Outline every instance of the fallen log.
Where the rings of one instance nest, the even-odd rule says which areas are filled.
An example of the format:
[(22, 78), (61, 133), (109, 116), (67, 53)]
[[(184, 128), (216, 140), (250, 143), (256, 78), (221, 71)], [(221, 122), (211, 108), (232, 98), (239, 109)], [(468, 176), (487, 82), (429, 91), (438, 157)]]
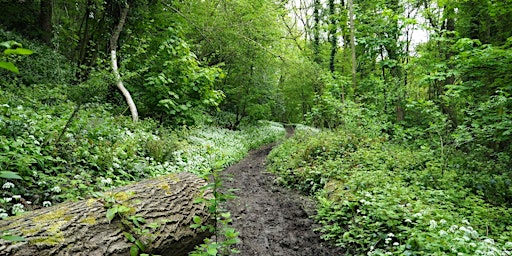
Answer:
[[(208, 231), (189, 228), (194, 223), (193, 216), (199, 216), (203, 220), (211, 220), (207, 205), (194, 203), (195, 199), (202, 197), (212, 198), (211, 192), (201, 189), (207, 182), (189, 173), (179, 173), (146, 180), (116, 189), (107, 193), (102, 197), (74, 202), (68, 202), (30, 212), (0, 221), (0, 231), (9, 230), (11, 234), (15, 234), (24, 237), (26, 241), (20, 242), (9, 241), (0, 239), (0, 255), (87, 255), (91, 256), (100, 255), (130, 255), (130, 249), (134, 244), (133, 237), (131, 243), (127, 238), (131, 234), (147, 246), (145, 253), (164, 255), (185, 255), (205, 238), (211, 235)], [(148, 234), (135, 234), (134, 229), (127, 229), (126, 220), (123, 216), (141, 216), (144, 220), (138, 230), (146, 230)], [(130, 210), (124, 215), (117, 215), (110, 221), (106, 218), (109, 202), (113, 200), (117, 206), (122, 206)]]

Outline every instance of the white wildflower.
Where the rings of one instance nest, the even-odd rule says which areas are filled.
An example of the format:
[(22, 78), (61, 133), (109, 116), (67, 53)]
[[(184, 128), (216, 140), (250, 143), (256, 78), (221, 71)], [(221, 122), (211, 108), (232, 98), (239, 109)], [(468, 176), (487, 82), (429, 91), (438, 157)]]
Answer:
[(12, 200), (12, 198), (10, 197), (5, 197), (2, 199), (6, 202), (11, 202)]
[(16, 214), (24, 212), (24, 208), (23, 204), (18, 203), (18, 204), (13, 205), (12, 210), (12, 214), (16, 215)]
[(494, 244), (494, 240), (489, 238), (485, 238), (487, 239), (484, 239), (484, 242), (488, 244)]
[(405, 222), (408, 223), (412, 223), (412, 220), (410, 219), (405, 219)]
[(59, 186), (55, 186), (49, 190), (52, 192), (59, 193), (61, 192), (61, 188)]
[(442, 219), (439, 221), (441, 225), (443, 225), (447, 223), (446, 220)]
[(7, 182), (3, 184), (2, 188), (5, 189), (9, 189), (14, 187), (14, 184), (10, 182)]
[(12, 198), (17, 200), (21, 198), (21, 195), (13, 195)]
[(0, 213), (0, 219), (4, 219), (8, 217), (8, 214), (4, 212), (2, 213)]
[(463, 222), (462, 223), (466, 225), (470, 225), (469, 221), (465, 219), (461, 221)]
[(390, 233), (389, 232), (388, 237), (394, 237), (396, 236), (392, 233)]
[(53, 204), (49, 201), (45, 201), (42, 203), (43, 207), (49, 207)]
[(110, 178), (105, 178), (107, 179), (103, 178), (100, 182), (106, 185), (108, 185), (112, 183), (112, 179)]
[(437, 222), (434, 220), (430, 220), (430, 229), (434, 229), (437, 228)]
[(440, 236), (444, 236), (448, 234), (445, 230), (440, 230), (439, 233)]
[(394, 242), (393, 245), (394, 246), (399, 246), (399, 243), (398, 242)]

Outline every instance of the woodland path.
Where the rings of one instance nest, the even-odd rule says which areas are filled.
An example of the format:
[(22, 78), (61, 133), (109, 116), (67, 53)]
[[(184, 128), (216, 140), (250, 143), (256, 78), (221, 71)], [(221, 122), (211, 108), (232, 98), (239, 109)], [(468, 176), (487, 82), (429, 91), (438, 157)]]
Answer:
[(315, 210), (314, 200), (292, 190), (281, 187), (275, 181), (276, 177), (272, 174), (267, 172), (265, 159), (275, 144), (270, 144), (250, 152), (247, 157), (237, 164), (230, 167), (224, 171), (224, 175), (231, 178), (224, 179), (224, 188), (229, 189), (238, 189), (234, 194), (238, 197), (229, 201), (225, 207), (233, 216), (233, 227), (240, 233), (239, 237), (241, 242), (236, 246), (242, 256), (256, 255), (267, 256), (329, 256), (344, 255), (343, 251), (320, 239), (320, 233), (313, 230), (319, 227), (310, 217), (314, 214)]

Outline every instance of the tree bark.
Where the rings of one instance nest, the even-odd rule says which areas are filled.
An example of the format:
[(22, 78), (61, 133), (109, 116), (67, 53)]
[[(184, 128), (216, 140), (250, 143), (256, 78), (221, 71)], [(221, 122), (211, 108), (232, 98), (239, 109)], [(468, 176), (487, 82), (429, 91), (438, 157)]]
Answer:
[(116, 27), (110, 39), (110, 43), (111, 63), (114, 75), (116, 80), (116, 84), (118, 88), (122, 93), (125, 98), (128, 105), (134, 122), (138, 122), (138, 113), (137, 108), (133, 100), (129, 91), (125, 87), (122, 81), (120, 74), (118, 70), (117, 57), (116, 52), (118, 39), (120, 34), (122, 31), (129, 9), (128, 5), (121, 8), (121, 14), (119, 22)]
[(47, 45), (51, 45), (51, 41), (53, 34), (52, 16), (53, 10), (52, 0), (41, 0), (40, 5), (40, 11), (39, 20), (41, 31), (42, 31), (41, 38)]
[(335, 61), (337, 49), (337, 40), (338, 42), (337, 33), (337, 25), (338, 27), (337, 20), (336, 5), (335, 0), (329, 0), (328, 4), (329, 10), (329, 19), (330, 23), (329, 34), (329, 41), (331, 45), (331, 50), (330, 54), (329, 67), (332, 75), (335, 71)]
[(353, 92), (355, 96), (356, 94), (357, 85), (356, 76), (356, 59), (355, 38), (355, 30), (354, 17), (354, 13), (353, 0), (349, 0), (348, 2), (349, 12), (350, 34), (350, 38), (351, 56), (351, 63), (352, 61), (351, 70), (352, 80)]
[[(90, 256), (101, 255), (129, 255), (130, 247), (134, 244), (126, 240), (124, 232), (131, 233), (117, 216), (109, 223), (106, 217), (106, 211), (104, 199), (93, 198), (86, 200), (64, 203), (30, 212), (0, 221), (0, 230), (8, 230), (12, 233), (24, 237), (26, 241), (22, 242), (14, 242), (0, 239), (0, 255), (42, 255), (86, 255)], [(134, 215), (142, 216), (146, 221), (142, 229), (149, 228), (150, 233), (137, 238), (147, 245), (146, 253), (165, 255), (185, 255), (211, 233), (190, 228), (194, 216), (198, 216), (203, 220), (212, 220), (207, 205), (194, 203), (195, 199), (201, 197), (212, 198), (211, 192), (201, 189), (207, 182), (189, 173), (179, 173), (146, 180), (113, 190), (105, 195), (113, 197), (120, 204), (130, 208)], [(158, 223), (157, 228), (151, 229), (147, 226), (151, 223)]]

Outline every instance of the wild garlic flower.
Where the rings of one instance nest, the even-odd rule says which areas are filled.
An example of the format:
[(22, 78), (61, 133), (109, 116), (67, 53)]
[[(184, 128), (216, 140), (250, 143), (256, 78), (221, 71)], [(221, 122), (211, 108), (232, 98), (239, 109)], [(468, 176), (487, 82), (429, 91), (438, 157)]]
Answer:
[(9, 189), (14, 187), (14, 184), (10, 182), (7, 182), (3, 184), (2, 188), (5, 189)]
[(12, 213), (15, 215), (19, 213), (23, 213), (24, 211), (24, 205), (19, 203), (14, 205), (13, 205), (12, 209)]
[(55, 186), (49, 190), (52, 192), (59, 193), (61, 192), (61, 188), (59, 186)]

